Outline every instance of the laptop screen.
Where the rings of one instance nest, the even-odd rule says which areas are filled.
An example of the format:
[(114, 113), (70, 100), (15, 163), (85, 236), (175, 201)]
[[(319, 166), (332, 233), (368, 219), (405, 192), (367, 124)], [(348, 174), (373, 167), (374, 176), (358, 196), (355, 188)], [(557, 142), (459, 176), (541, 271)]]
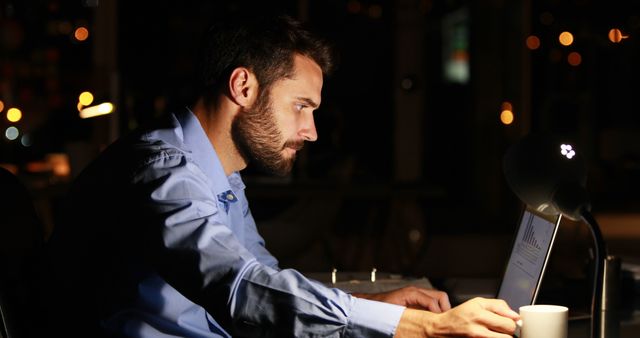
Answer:
[(505, 300), (511, 308), (518, 312), (520, 306), (529, 305), (535, 302), (552, 246), (561, 216), (547, 216), (539, 214), (528, 208), (523, 212), (513, 246), (499, 290), (497, 298)]

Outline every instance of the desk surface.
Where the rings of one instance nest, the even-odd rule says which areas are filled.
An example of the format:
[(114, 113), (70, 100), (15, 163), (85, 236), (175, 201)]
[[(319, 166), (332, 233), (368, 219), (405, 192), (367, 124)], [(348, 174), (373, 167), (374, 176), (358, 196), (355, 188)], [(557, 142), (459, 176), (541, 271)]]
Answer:
[[(416, 285), (428, 288), (432, 286), (431, 282), (426, 278), (416, 279), (405, 279), (400, 276), (378, 273), (376, 282), (370, 282), (370, 273), (337, 272), (336, 283), (331, 283), (331, 273), (304, 273), (309, 277), (318, 280), (328, 286), (336, 287), (351, 292), (382, 292), (409, 285)], [(605, 338), (640, 338), (640, 301), (636, 301), (634, 308), (618, 313), (607, 313), (607, 319), (603, 320), (606, 330)], [(490, 294), (495, 291), (488, 290), (493, 289), (497, 286), (496, 280), (462, 279), (451, 279), (443, 282), (450, 288), (453, 284), (455, 289), (465, 285), (473, 287), (474, 292)], [(573, 319), (569, 321), (568, 338), (590, 338), (591, 320), (588, 318)]]
[[(340, 289), (347, 292), (356, 293), (377, 293), (389, 291), (408, 286), (419, 286), (425, 288), (434, 288), (428, 278), (408, 279), (396, 274), (392, 274), (381, 272), (341, 272), (336, 271), (334, 274), (330, 273), (304, 273), (304, 275), (310, 278), (321, 282), (326, 286)], [(370, 281), (373, 277), (374, 282)]]
[[(640, 311), (637, 310), (630, 314), (622, 315), (621, 318), (617, 318), (604, 322), (606, 333), (603, 337), (610, 338), (635, 338), (640, 337)], [(570, 338), (590, 338), (590, 326), (591, 324), (590, 319), (580, 319), (578, 320), (570, 320), (568, 336)]]

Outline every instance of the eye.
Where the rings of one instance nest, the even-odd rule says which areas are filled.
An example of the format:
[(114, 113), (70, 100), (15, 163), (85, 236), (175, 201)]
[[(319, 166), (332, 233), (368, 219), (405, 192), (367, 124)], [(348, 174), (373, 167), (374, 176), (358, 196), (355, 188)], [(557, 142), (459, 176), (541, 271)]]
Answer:
[(294, 106), (296, 110), (297, 111), (301, 111), (309, 106), (305, 105), (307, 104), (300, 103), (296, 103)]

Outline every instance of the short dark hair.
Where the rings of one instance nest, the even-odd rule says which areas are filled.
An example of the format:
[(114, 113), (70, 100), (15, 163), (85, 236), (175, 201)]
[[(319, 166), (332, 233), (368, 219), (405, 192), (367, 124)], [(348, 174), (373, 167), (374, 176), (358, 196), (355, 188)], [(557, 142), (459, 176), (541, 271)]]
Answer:
[(331, 48), (326, 41), (313, 35), (296, 20), (286, 15), (268, 16), (269, 17), (233, 16), (216, 21), (207, 31), (202, 43), (198, 63), (196, 69), (197, 88), (199, 96), (204, 99), (205, 104), (209, 105), (213, 103), (214, 98), (225, 90), (231, 72), (238, 67), (245, 67), (249, 69), (255, 74), (260, 86), (261, 93), (268, 92), (275, 81), (292, 75), (294, 55), (299, 54), (310, 58), (318, 64), (326, 76), (333, 71), (333, 57)]

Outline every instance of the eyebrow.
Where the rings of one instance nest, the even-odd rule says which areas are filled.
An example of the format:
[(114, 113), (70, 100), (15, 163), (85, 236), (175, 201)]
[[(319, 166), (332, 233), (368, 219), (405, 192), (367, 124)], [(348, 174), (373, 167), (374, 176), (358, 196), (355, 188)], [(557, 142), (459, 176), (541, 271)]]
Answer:
[(319, 107), (319, 104), (313, 101), (312, 99), (304, 97), (298, 97), (295, 99), (302, 101), (303, 101), (308, 105), (315, 109)]

